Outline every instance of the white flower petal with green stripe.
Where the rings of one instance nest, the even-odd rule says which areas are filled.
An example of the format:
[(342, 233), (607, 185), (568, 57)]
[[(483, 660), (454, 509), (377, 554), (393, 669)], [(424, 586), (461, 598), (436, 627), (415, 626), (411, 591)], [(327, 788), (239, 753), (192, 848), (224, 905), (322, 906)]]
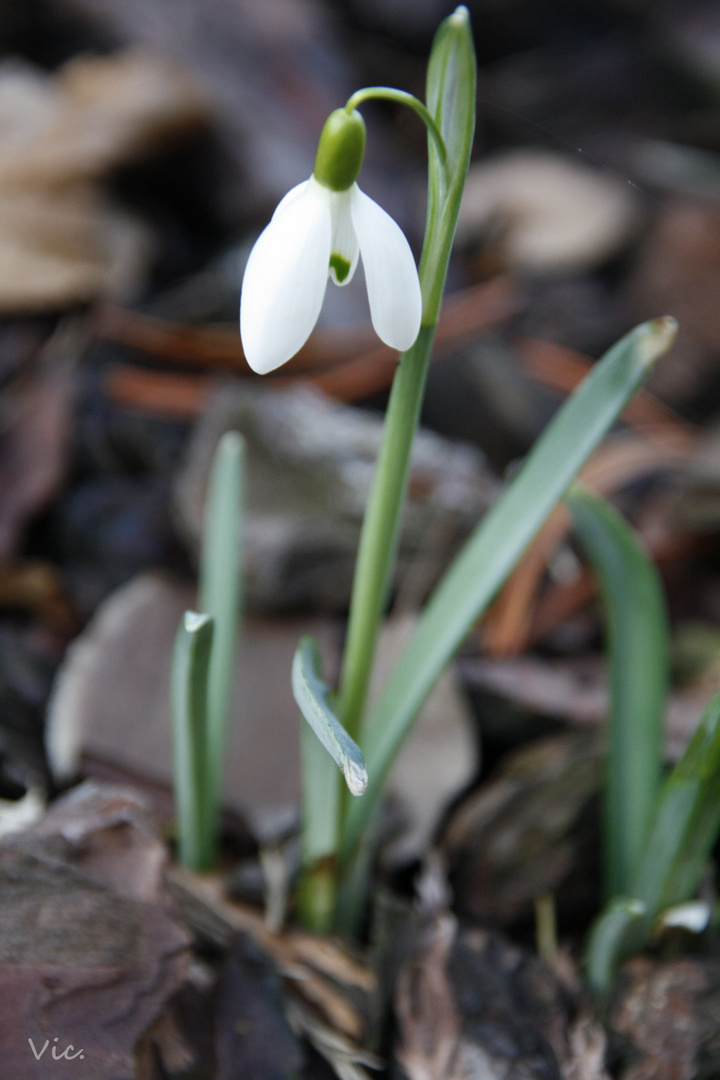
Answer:
[(240, 331), (247, 361), (253, 370), (264, 375), (288, 361), (308, 339), (321, 311), (328, 277), (341, 286), (352, 280), (360, 256), (363, 262), (373, 325), (382, 342), (402, 352), (412, 346), (420, 329), (422, 301), (416, 265), (409, 244), (396, 222), (355, 184), (343, 192), (332, 191), (312, 177), (286, 194), (251, 252), (244, 275), (240, 309)]

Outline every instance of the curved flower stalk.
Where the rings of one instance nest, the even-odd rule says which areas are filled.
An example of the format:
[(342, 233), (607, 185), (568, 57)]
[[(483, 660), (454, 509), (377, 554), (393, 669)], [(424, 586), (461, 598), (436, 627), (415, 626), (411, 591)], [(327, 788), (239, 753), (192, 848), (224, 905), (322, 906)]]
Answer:
[(307, 340), (320, 314), (328, 278), (340, 286), (350, 282), (362, 257), (373, 328), (384, 343), (402, 352), (413, 344), (420, 329), (422, 302), (418, 273), (409, 243), (395, 221), (355, 183), (364, 152), (365, 126), (357, 110), (340, 109), (331, 114), (321, 136), (313, 175), (286, 194), (251, 252), (244, 275), (240, 313), (241, 336), (248, 364), (259, 374), (266, 374), (288, 361)]

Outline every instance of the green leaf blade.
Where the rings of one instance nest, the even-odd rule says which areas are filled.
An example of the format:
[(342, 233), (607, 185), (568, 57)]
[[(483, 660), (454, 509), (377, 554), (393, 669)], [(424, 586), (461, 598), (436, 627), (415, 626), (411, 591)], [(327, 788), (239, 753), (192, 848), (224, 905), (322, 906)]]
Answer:
[(472, 626), (488, 606), (552, 510), (655, 362), (671, 345), (677, 328), (674, 319), (664, 318), (643, 324), (628, 334), (599, 361), (575, 393), (565, 402), (499, 501), (485, 517), (432, 595), (416, 630), (374, 710), (369, 716), (361, 743), (366, 756), (370, 778), (364, 800), (351, 803), (345, 825), (341, 853), (344, 861), (351, 857), (364, 826), (375, 811), (386, 775), (400, 746), (435, 681)]
[(618, 513), (602, 499), (576, 484), (566, 498), (578, 534), (599, 581), (606, 617), (611, 696), (607, 735), (607, 777), (605, 795), (605, 835), (604, 852), (606, 897), (627, 896), (656, 811), (662, 773), (664, 720), (669, 682), (669, 628), (662, 584), (656, 569), (635, 533)]
[(303, 925), (318, 932), (328, 933), (333, 926), (337, 894), (336, 855), (341, 804), (341, 775), (335, 763), (308, 723), (302, 723), (300, 739), (302, 786), (302, 809), (301, 856), (303, 872), (299, 881), (296, 900), (298, 914)]
[(207, 693), (214, 626), (211, 616), (188, 611), (184, 616), (176, 635), (171, 674), (171, 706), (176, 810), (180, 859), (184, 865), (196, 870), (209, 870), (213, 859), (213, 837), (208, 832), (205, 813)]
[(236, 653), (236, 644), (242, 604), (242, 517), (244, 501), (245, 446), (243, 437), (237, 431), (228, 431), (220, 438), (213, 462), (207, 491), (199, 580), (199, 608), (214, 619), (214, 636), (208, 683), (206, 770), (206, 803), (203, 809), (208, 819), (208, 829), (216, 834), (220, 809), (225, 740)]
[(645, 933), (647, 924), (647, 908), (642, 902), (624, 897), (616, 897), (609, 904), (593, 925), (589, 935), (585, 966), (585, 976), (592, 993), (603, 998), (612, 989), (618, 965), (623, 957), (637, 948)]
[(645, 903), (653, 920), (665, 909), (688, 900), (694, 895), (720, 830), (720, 693), (709, 704), (683, 755), (666, 781), (661, 793), (654, 824), (635, 874), (632, 895)]
[[(588, 941), (586, 974), (593, 992), (604, 994), (611, 990), (618, 964), (626, 957), (644, 946), (649, 939), (660, 915), (668, 909), (688, 901), (695, 893), (720, 830), (720, 692), (710, 702), (682, 757), (666, 781), (661, 793), (652, 828), (637, 866), (631, 888), (632, 901), (616, 899), (610, 902), (592, 926)], [(618, 911), (626, 903), (638, 905), (638, 918), (624, 928), (618, 926)]]
[(349, 790), (355, 796), (361, 796), (367, 787), (368, 775), (364, 758), (358, 746), (349, 736), (338, 720), (330, 700), (331, 694), (330, 688), (321, 679), (319, 673), (320, 662), (317, 644), (311, 637), (304, 637), (299, 644), (292, 664), (292, 689), (297, 704), (302, 714), (329, 755), (342, 770)]

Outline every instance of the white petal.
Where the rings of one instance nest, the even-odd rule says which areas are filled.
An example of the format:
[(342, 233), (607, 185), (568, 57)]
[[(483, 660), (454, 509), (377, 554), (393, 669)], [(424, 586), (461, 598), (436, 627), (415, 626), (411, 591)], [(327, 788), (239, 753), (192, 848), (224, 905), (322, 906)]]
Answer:
[(408, 349), (414, 342), (420, 329), (422, 310), (422, 298), (416, 265), (409, 245), (399, 226), (381, 207), (354, 185), (351, 200), (351, 214), (358, 240), (366, 279), (370, 309), (373, 325), (379, 337), (387, 344), (400, 351)]
[(272, 216), (274, 218), (284, 209), (306, 190), (310, 182), (309, 180), (305, 180), (296, 185), (285, 194), (277, 206)]
[[(351, 191), (331, 193), (332, 229), (331, 249), (329, 270), (330, 276), (335, 284), (343, 286), (351, 281), (357, 267), (359, 256), (359, 246), (352, 220), (351, 211)], [(333, 264), (335, 260), (340, 260), (344, 274), (341, 281), (338, 277), (338, 266)]]
[(327, 282), (332, 225), (329, 193), (312, 179), (289, 192), (277, 209), (270, 223), (259, 237), (249, 257), (243, 280), (240, 310), (240, 331), (247, 362), (258, 374), (266, 374), (289, 360), (307, 340), (319, 316)]

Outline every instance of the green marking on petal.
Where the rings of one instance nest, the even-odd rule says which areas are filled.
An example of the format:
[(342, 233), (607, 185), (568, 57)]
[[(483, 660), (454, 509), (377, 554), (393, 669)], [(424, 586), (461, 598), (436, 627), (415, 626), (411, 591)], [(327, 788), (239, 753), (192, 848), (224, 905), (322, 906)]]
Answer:
[(352, 265), (344, 258), (340, 255), (332, 253), (329, 264), (332, 271), (333, 269), (335, 279), (338, 284), (342, 284), (348, 276)]

